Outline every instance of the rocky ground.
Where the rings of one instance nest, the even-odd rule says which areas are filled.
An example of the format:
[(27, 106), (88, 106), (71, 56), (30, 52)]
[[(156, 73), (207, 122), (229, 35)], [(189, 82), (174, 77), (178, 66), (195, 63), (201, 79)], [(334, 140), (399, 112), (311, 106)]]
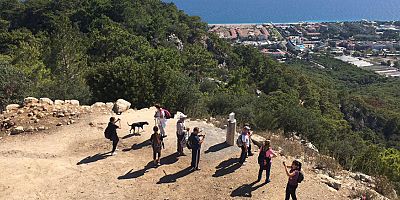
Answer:
[[(280, 156), (273, 160), (271, 183), (267, 184), (255, 182), (258, 170), (257, 157), (249, 157), (247, 165), (241, 167), (237, 163), (240, 152), (238, 147), (225, 145), (225, 131), (202, 121), (189, 121), (186, 126), (193, 127), (197, 126), (202, 128), (207, 135), (202, 150), (200, 165), (202, 170), (191, 173), (188, 167), (190, 163), (190, 150), (184, 149), (188, 156), (176, 157), (175, 119), (168, 120), (166, 147), (162, 153), (161, 166), (156, 168), (152, 164), (152, 151), (147, 141), (150, 137), (153, 121), (154, 108), (136, 111), (129, 110), (116, 117), (122, 118), (122, 129), (118, 131), (121, 139), (118, 147), (120, 150), (116, 156), (110, 156), (111, 142), (104, 138), (103, 131), (112, 113), (102, 104), (103, 109), (88, 109), (87, 113), (80, 110), (72, 111), (67, 113), (76, 112), (71, 118), (65, 116), (61, 117), (57, 116), (58, 111), (47, 109), (44, 115), (53, 120), (45, 126), (49, 129), (34, 134), (22, 133), (3, 137), (0, 141), (0, 199), (245, 199), (249, 198), (260, 199), (284, 199), (284, 195), (287, 178), (283, 171), (282, 160), (289, 162), (293, 159)], [(299, 185), (298, 192), (299, 199), (347, 199), (351, 191), (348, 187), (343, 187), (338, 190), (329, 187), (315, 171), (312, 166), (305, 164), (305, 181)], [(130, 134), (128, 124), (136, 121), (147, 121), (151, 124), (140, 131), (140, 135)], [(20, 114), (12, 114), (18, 110), (4, 114), (6, 118), (12, 118), (8, 115), (25, 115), (34, 111), (24, 108), (24, 112)], [(76, 120), (66, 127), (64, 119)], [(34, 120), (28, 118), (26, 124), (35, 125)], [(64, 123), (62, 127), (55, 126), (60, 122)]]

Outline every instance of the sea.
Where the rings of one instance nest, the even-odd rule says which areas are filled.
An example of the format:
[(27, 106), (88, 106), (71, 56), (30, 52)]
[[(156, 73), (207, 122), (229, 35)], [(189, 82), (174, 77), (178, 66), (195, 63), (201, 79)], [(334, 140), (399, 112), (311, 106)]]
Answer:
[(211, 24), (264, 23), (285, 23), (308, 22), (327, 22), (350, 21), (368, 20), (373, 21), (400, 21), (400, 0), (164, 0), (164, 2), (174, 2), (180, 10), (184, 10), (187, 14), (191, 15), (200, 16), (204, 22)]

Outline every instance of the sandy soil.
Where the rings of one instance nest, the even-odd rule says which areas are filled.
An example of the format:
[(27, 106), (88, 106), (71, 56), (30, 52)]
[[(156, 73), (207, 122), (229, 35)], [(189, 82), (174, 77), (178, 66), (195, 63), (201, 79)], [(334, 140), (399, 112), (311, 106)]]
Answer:
[[(207, 134), (206, 141), (202, 148), (202, 155), (200, 163), (201, 171), (189, 173), (190, 157), (190, 150), (184, 149), (188, 156), (180, 157), (175, 156), (176, 146), (175, 126), (176, 121), (172, 119), (168, 121), (166, 147), (162, 153), (161, 167), (155, 168), (152, 164), (152, 153), (151, 148), (145, 140), (149, 139), (154, 121), (152, 117), (155, 109), (144, 109), (139, 111), (130, 110), (119, 116), (122, 120), (122, 129), (118, 132), (121, 139), (118, 147), (120, 150), (116, 156), (110, 156), (111, 142), (104, 138), (103, 131), (110, 116), (105, 114), (91, 115), (73, 125), (61, 127), (51, 132), (7, 137), (0, 140), (0, 199), (121, 199), (245, 199), (249, 198), (260, 199), (284, 199), (284, 195), (287, 179), (281, 164), (282, 158), (278, 157), (273, 161), (271, 178), (272, 182), (268, 184), (256, 183), (258, 168), (256, 156), (249, 157), (247, 165), (240, 167), (237, 163), (240, 150), (237, 146), (229, 147), (224, 144), (225, 131), (214, 127), (203, 122), (191, 121), (186, 124), (190, 127), (200, 126)], [(298, 199), (347, 199), (342, 192), (333, 191), (306, 171), (306, 179), (298, 188)], [(140, 136), (129, 135), (127, 122), (147, 121), (151, 124), (145, 127)], [(95, 127), (89, 126), (89, 122), (95, 122)]]

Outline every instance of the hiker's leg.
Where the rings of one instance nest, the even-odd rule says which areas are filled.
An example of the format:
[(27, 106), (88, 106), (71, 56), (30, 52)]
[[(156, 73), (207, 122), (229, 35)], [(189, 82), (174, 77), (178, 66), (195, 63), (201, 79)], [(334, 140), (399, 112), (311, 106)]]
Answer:
[(291, 195), (293, 200), (297, 200), (296, 193), (297, 186), (292, 186)]
[(198, 169), (199, 168), (200, 154), (200, 148), (196, 150), (196, 167), (194, 168)]
[(246, 150), (244, 146), (240, 147), (242, 148), (240, 160), (240, 163), (244, 163), (246, 159), (247, 155), (247, 154)]
[(113, 145), (112, 152), (113, 154), (115, 151), (119, 140), (117, 136), (113, 141), (112, 139), (113, 144), (111, 145)]
[(258, 173), (258, 177), (257, 181), (261, 181), (263, 169), (262, 165), (260, 165), (259, 172)]
[(195, 165), (196, 153), (196, 150), (194, 149), (192, 149), (192, 154), (191, 167), (193, 167), (194, 169)]
[(269, 162), (268, 162), (266, 168), (267, 166), (266, 171), (266, 182), (269, 182), (270, 180), (270, 179), (271, 164), (273, 163)]
[(180, 153), (180, 137), (178, 133), (177, 134), (177, 152)]
[(248, 156), (254, 155), (253, 154), (251, 150), (251, 146), (252, 146), (250, 141), (250, 144), (248, 148)]
[(285, 199), (285, 200), (289, 200), (290, 198), (290, 193), (291, 195), (290, 190), (290, 188), (288, 187), (290, 187), (287, 183), (285, 194), (286, 192)]

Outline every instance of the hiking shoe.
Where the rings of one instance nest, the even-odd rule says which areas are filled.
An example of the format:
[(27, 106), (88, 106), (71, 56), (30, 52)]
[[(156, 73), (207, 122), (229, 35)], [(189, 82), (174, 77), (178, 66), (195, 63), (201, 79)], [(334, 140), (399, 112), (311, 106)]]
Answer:
[(270, 183), (272, 181), (269, 179), (264, 182), (266, 183)]
[(116, 154), (118, 153), (114, 152), (110, 154), (112, 155), (110, 156), (113, 156), (118, 155)]
[(194, 169), (197, 171), (198, 171), (202, 170), (199, 168)]

